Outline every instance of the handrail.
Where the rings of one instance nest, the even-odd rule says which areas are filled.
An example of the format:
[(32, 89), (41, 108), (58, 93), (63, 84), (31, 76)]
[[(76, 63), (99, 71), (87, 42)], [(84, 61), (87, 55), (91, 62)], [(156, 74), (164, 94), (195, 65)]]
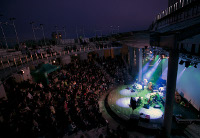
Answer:
[(149, 29), (156, 29), (156, 30), (160, 28), (165, 27), (169, 25), (176, 24), (176, 23), (184, 21), (190, 19), (200, 16), (200, 2), (199, 0), (195, 0), (187, 4), (182, 7), (178, 8), (172, 12), (171, 13), (163, 12), (157, 16), (155, 20), (150, 27), (152, 27)]
[(170, 6), (166, 9), (164, 10), (155, 17), (155, 21), (159, 20), (167, 16), (169, 16), (174, 13), (174, 12), (179, 11), (185, 8), (187, 8), (191, 5), (198, 4), (199, 2), (199, 0), (181, 0), (177, 2)]
[(84, 52), (88, 52), (96, 50), (100, 50), (114, 48), (122, 48), (120, 47), (110, 47), (106, 46), (108, 47), (98, 47), (100, 48), (94, 47), (95, 48), (87, 47), (74, 50), (72, 48), (72, 50), (56, 52), (47, 53), (47, 52), (31, 54), (32, 55), (27, 55), (20, 54), (16, 56), (11, 56), (9, 57), (7, 56), (3, 58), (0, 58), (0, 79), (3, 78), (4, 78), (5, 74), (11, 74), (20, 70), (20, 68), (24, 67), (31, 64), (37, 64), (41, 63), (45, 60), (51, 60), (57, 58), (61, 56), (66, 55), (76, 54)]

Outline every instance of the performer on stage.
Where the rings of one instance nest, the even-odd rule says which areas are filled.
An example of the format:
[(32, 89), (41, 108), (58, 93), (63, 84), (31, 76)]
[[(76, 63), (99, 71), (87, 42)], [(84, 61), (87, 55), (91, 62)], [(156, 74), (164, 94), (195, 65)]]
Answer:
[(130, 104), (133, 110), (136, 109), (137, 105), (137, 103), (135, 99), (136, 98), (131, 97), (130, 102)]
[(144, 82), (142, 80), (142, 90), (144, 90)]

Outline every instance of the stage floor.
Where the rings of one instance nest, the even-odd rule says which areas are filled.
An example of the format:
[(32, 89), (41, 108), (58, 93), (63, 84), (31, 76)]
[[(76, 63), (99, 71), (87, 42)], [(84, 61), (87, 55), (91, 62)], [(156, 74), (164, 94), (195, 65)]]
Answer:
[[(150, 122), (154, 122), (160, 123), (158, 122), (162, 121), (162, 117), (164, 108), (161, 104), (161, 109), (157, 109), (152, 107), (156, 104), (154, 104), (148, 109), (143, 108), (144, 105), (145, 104), (148, 102), (144, 100), (146, 99), (149, 99), (151, 91), (149, 91), (146, 89), (143, 90), (139, 89), (135, 89), (135, 92), (131, 92), (130, 90), (126, 89), (127, 88), (127, 85), (123, 85), (121, 86), (120, 86), (116, 89), (110, 92), (109, 96), (108, 97), (108, 103), (112, 111), (123, 119), (128, 120), (130, 119), (130, 116), (135, 117), (139, 119), (141, 113), (148, 115), (150, 115)], [(142, 97), (143, 98), (143, 102), (144, 104), (142, 104), (134, 110), (131, 109), (129, 105), (130, 105), (130, 99), (131, 97), (135, 97), (137, 99), (138, 97)], [(132, 85), (128, 85), (130, 88), (131, 86)]]
[[(132, 85), (123, 85), (119, 86), (110, 92), (107, 99), (108, 104), (111, 110), (119, 117), (124, 120), (128, 120), (132, 118), (140, 120), (139, 121), (138, 125), (140, 125), (141, 124), (146, 127), (150, 127), (154, 126), (157, 128), (161, 128), (163, 120), (164, 112), (164, 108), (162, 104), (160, 103), (156, 103), (159, 104), (161, 108), (160, 109), (154, 108), (154, 104), (148, 109), (143, 108), (144, 104), (148, 102), (144, 100), (149, 98), (151, 94), (151, 91), (147, 90), (146, 88), (143, 90), (139, 89), (135, 89), (135, 92), (131, 92), (130, 90), (126, 89), (127, 87), (128, 86), (132, 88)], [(197, 118), (196, 112), (195, 114), (187, 109), (185, 109), (179, 104), (174, 104), (174, 112), (175, 114), (179, 114), (180, 112), (176, 109), (181, 109), (181, 111), (185, 110), (184, 114), (183, 112), (180, 113), (184, 115), (183, 116), (187, 115), (186, 119), (193, 118)], [(129, 106), (130, 104), (130, 98), (132, 97), (143, 97), (143, 104), (138, 107), (134, 110)], [(150, 119), (148, 123), (141, 121), (141, 118), (140, 113), (151, 116), (150, 117)]]

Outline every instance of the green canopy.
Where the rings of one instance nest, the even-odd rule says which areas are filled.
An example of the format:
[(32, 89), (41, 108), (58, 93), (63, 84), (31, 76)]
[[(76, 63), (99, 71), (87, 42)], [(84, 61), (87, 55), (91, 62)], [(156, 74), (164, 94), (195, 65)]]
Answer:
[(43, 85), (48, 85), (49, 81), (48, 80), (48, 74), (55, 71), (61, 67), (59, 66), (57, 66), (49, 64), (42, 64), (39, 68), (31, 73), (31, 74), (33, 77), (36, 83), (37, 82), (42, 82)]
[(41, 73), (47, 73), (48, 74), (60, 68), (61, 67), (49, 64), (43, 64), (34, 72), (36, 73), (40, 72)]

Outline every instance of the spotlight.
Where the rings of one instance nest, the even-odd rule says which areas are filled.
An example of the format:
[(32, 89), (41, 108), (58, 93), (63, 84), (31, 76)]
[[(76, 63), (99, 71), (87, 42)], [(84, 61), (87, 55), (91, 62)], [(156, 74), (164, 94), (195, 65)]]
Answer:
[(196, 64), (195, 62), (194, 67), (197, 68), (197, 63)]
[(190, 65), (190, 61), (185, 61), (185, 66), (187, 69)]
[(161, 59), (164, 59), (165, 57), (164, 53), (163, 55), (162, 53), (160, 56)]
[(181, 65), (183, 65), (184, 61), (182, 60), (178, 63)]

